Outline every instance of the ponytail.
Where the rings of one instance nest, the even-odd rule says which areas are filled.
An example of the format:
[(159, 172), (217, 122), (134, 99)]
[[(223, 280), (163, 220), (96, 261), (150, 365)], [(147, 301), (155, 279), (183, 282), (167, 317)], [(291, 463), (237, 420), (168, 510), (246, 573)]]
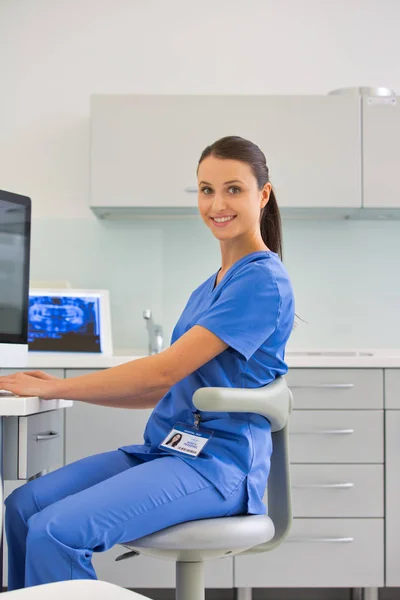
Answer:
[(271, 189), (269, 200), (261, 212), (260, 221), (260, 228), (262, 239), (268, 248), (279, 255), (280, 259), (283, 260), (282, 241), (282, 226), (280, 213), (274, 190)]

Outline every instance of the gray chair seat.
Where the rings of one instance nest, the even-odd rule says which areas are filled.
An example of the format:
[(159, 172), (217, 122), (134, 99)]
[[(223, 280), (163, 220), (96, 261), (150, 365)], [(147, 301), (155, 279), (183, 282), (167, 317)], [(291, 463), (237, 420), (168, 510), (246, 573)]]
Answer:
[(122, 546), (150, 556), (184, 562), (201, 561), (221, 558), (227, 555), (232, 555), (240, 553), (248, 549), (272, 540), (275, 534), (275, 528), (271, 519), (265, 515), (248, 515), (207, 519), (186, 522), (167, 528), (155, 533), (124, 544)]

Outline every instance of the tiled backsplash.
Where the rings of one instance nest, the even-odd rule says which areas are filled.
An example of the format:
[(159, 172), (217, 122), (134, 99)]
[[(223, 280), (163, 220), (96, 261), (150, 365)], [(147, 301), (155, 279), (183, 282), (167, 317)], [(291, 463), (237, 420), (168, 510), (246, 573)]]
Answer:
[[(68, 279), (73, 287), (110, 289), (114, 348), (147, 348), (147, 333), (142, 314), (143, 308), (151, 308), (155, 322), (162, 324), (167, 346), (174, 325), (192, 290), (220, 267), (219, 243), (198, 217), (145, 218), (129, 221), (100, 221), (96, 219), (35, 219), (32, 228), (31, 279)], [(284, 260), (292, 280), (296, 297), (296, 311), (307, 323), (299, 323), (292, 335), (290, 346), (391, 347), (400, 347), (400, 221), (318, 221), (284, 220)]]

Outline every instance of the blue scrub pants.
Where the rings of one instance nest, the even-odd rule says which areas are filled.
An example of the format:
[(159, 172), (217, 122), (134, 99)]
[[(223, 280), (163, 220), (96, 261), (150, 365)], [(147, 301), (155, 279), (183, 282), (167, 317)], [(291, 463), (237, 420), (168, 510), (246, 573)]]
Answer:
[(224, 499), (214, 486), (179, 457), (166, 455), (145, 462), (120, 450), (87, 457), (27, 483), (13, 492), (6, 500), (5, 526), (8, 545), (8, 586), (9, 590), (69, 579), (97, 579), (91, 560), (93, 552), (105, 551), (118, 543), (134, 540), (178, 523), (197, 519), (217, 517), (246, 513), (247, 497), (245, 480), (228, 499)]

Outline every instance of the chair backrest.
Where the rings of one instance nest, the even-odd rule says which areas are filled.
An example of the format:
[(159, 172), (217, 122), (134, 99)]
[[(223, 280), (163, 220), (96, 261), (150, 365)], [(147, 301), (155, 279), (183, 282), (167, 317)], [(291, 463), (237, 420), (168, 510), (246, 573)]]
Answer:
[(275, 535), (272, 540), (246, 551), (246, 553), (252, 553), (269, 551), (279, 545), (287, 535), (291, 527), (292, 517), (288, 431), (288, 424), (289, 416), (293, 406), (293, 397), (284, 377), (279, 377), (271, 383), (259, 388), (228, 388), (208, 387), (200, 388), (193, 394), (193, 403), (200, 410), (214, 412), (253, 412), (265, 416), (271, 423), (273, 450), (271, 458), (271, 467), (265, 496), (268, 508), (268, 514), (275, 526)]

